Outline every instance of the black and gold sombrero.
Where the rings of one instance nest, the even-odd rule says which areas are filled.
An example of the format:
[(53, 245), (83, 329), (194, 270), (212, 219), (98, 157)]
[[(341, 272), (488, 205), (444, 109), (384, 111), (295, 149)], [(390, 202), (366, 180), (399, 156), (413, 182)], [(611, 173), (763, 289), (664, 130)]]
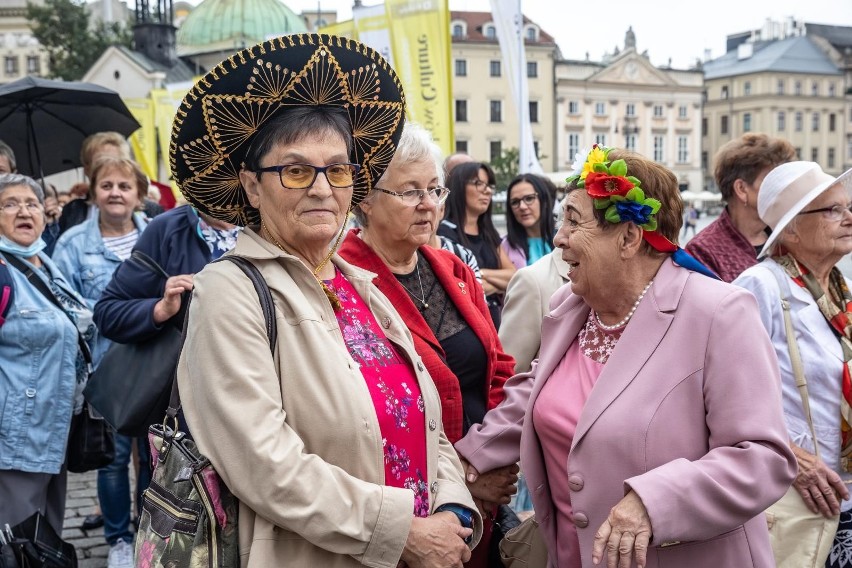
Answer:
[(272, 39), (243, 50), (223, 61), (196, 83), (182, 101), (175, 118), (169, 152), (171, 171), (185, 198), (201, 211), (217, 219), (243, 226), (260, 223), (259, 213), (248, 202), (238, 176), (251, 141), (262, 125), (288, 107), (310, 105), (340, 106), (348, 111), (353, 133), (353, 162), (361, 165), (354, 187), (353, 206), (366, 196), (391, 161), (404, 124), (404, 94), (396, 73), (379, 53), (360, 43), (346, 38), (321, 34), (298, 34)]

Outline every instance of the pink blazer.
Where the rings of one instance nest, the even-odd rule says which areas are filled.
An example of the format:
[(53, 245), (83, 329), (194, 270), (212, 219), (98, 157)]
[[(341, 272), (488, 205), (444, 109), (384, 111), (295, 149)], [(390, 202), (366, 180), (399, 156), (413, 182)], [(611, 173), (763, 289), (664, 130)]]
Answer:
[[(631, 488), (637, 492), (648, 510), (654, 531), (647, 566), (703, 568), (771, 568), (774, 564), (763, 510), (783, 496), (796, 475), (796, 461), (790, 450), (781, 409), (778, 366), (775, 353), (760, 320), (755, 299), (748, 291), (684, 270), (668, 260), (661, 266), (653, 285), (631, 320), (583, 409), (568, 461), (569, 487), (552, 489), (570, 492), (583, 567), (592, 567), (591, 556), (594, 534), (612, 508)], [(540, 358), (529, 373), (514, 376), (505, 385), (506, 400), (456, 444), (457, 450), (482, 472), (515, 462), (519, 457), (550, 554), (550, 566), (570, 565), (568, 559), (556, 559), (556, 533), (553, 504), (539, 441), (531, 420), (523, 421), (545, 383), (581, 329), (590, 308), (565, 285), (552, 297), (553, 311), (543, 319)]]

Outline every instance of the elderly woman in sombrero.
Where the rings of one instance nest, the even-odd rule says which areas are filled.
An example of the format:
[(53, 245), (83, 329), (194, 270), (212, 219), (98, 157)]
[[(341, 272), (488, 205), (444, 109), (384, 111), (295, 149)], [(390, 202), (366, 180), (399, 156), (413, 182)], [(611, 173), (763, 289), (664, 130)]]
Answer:
[(795, 476), (795, 459), (789, 449), (781, 410), (777, 361), (751, 293), (721, 281), (676, 245), (682, 221), (677, 177), (666, 168), (637, 154), (597, 147), (589, 153), (564, 202), (565, 218), (555, 240), (569, 266), (571, 284), (554, 293), (551, 312), (542, 323), (540, 357), (532, 372), (511, 378), (505, 385), (506, 401), (488, 414), (482, 426), (475, 426), (455, 447), (481, 472), (521, 459), (552, 568), (589, 568), (596, 564), (615, 567), (767, 568), (774, 566), (764, 510), (784, 494)]
[(200, 211), (222, 220), (246, 226), (232, 253), (249, 260), (259, 269), (271, 289), (278, 326), (278, 342), (271, 356), (262, 312), (250, 280), (231, 263), (212, 263), (195, 276), (186, 342), (177, 371), (185, 417), (195, 441), (239, 501), (239, 541), (242, 566), (380, 567), (461, 566), (481, 535), (481, 520), (463, 479), (460, 463), (442, 430), (439, 395), (415, 349), (410, 332), (387, 298), (372, 284), (373, 274), (348, 264), (335, 254), (348, 212), (371, 190), (394, 154), (404, 121), (404, 100), (396, 74), (376, 52), (349, 39), (309, 34), (274, 39), (239, 53), (203, 77), (179, 107), (171, 148), (172, 167), (184, 194)]

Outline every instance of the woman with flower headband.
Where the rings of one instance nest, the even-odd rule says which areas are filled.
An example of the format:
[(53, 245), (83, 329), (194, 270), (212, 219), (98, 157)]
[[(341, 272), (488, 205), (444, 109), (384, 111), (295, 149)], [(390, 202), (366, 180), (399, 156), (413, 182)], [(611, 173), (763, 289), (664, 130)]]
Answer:
[(521, 459), (552, 568), (669, 566), (698, 568), (775, 566), (763, 511), (785, 493), (795, 475), (795, 460), (788, 446), (785, 426), (780, 412), (777, 361), (751, 294), (722, 282), (677, 246), (683, 211), (676, 178), (667, 168), (636, 154), (596, 147), (581, 161), (583, 169), (573, 176), (564, 204), (565, 218), (555, 240), (570, 268), (571, 286), (562, 287), (551, 300), (552, 312), (543, 321), (540, 357), (532, 372), (515, 376), (505, 386), (506, 400), (455, 446), (471, 465), (468, 476)]
[(252, 262), (269, 285), (274, 302), (279, 337), (271, 355), (264, 317), (251, 281), (232, 263), (214, 262), (195, 275), (183, 349), (177, 373), (186, 421), (198, 446), (239, 501), (239, 548), (242, 567), (302, 566), (342, 568), (360, 566), (461, 567), (482, 534), (481, 518), (465, 485), (461, 465), (441, 427), (440, 399), (404, 321), (372, 281), (375, 275), (347, 263), (335, 254), (348, 212), (368, 194), (393, 157), (404, 122), (404, 99), (396, 74), (376, 52), (347, 38), (305, 34), (272, 39), (234, 55), (199, 81), (179, 107), (171, 147), (172, 168), (184, 194), (195, 207), (214, 218), (245, 226), (231, 254)]

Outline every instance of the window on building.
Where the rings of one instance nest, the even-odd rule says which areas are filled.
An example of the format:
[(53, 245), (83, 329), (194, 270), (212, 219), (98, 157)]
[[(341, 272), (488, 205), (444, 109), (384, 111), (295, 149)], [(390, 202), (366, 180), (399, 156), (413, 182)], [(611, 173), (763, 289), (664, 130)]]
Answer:
[(752, 128), (752, 114), (747, 112), (743, 114), (743, 132), (750, 132)]
[(797, 160), (801, 160), (802, 158), (802, 151), (801, 147), (796, 147), (795, 150), (796, 154), (796, 158)]
[(782, 133), (786, 128), (786, 115), (785, 111), (779, 111), (777, 114), (777, 130)]
[(681, 119), (686, 119), (688, 116), (688, 109), (686, 105), (680, 105), (678, 108), (678, 117)]
[(829, 169), (835, 168), (836, 154), (835, 148), (829, 148), (827, 151), (827, 165)]
[(701, 167), (706, 171), (709, 167), (709, 155), (707, 151), (702, 151), (701, 156)]
[(852, 160), (852, 137), (851, 137), (847, 139), (847, 160)]
[(703, 117), (701, 123), (701, 130), (702, 136), (707, 136), (708, 132), (708, 119), (705, 117)]
[(579, 103), (576, 101), (569, 101), (568, 106), (568, 113), (574, 115), (579, 114)]
[(834, 113), (830, 113), (832, 114), (829, 114), (829, 132), (835, 132), (836, 128), (836, 116)]
[(831, 82), (828, 86), (828, 96), (833, 98), (836, 94), (836, 87), (835, 83)]
[(534, 78), (538, 77), (538, 61), (527, 61), (527, 78)]
[(14, 76), (19, 74), (19, 56), (5, 56), (5, 76)]
[(818, 84), (815, 80), (812, 84), (811, 89), (811, 95), (814, 96), (818, 96), (819, 94), (819, 86)]
[(492, 140), (489, 144), (489, 152), (490, 156), (489, 160), (493, 162), (495, 160), (502, 156), (502, 141), (498, 140)]
[(627, 134), (625, 137), (625, 149), (631, 151), (636, 151), (637, 137), (635, 134)]
[(455, 59), (455, 76), (462, 77), (467, 76), (467, 61), (464, 59)]
[(596, 102), (595, 105), (595, 115), (601, 116), (606, 114), (606, 110), (605, 103), (603, 102)]
[(679, 164), (684, 164), (689, 162), (688, 137), (686, 136), (678, 136), (678, 141), (677, 160)]
[(468, 109), (467, 100), (457, 99), (455, 102), (455, 118), (456, 122), (468, 122)]
[(487, 25), (484, 29), (484, 34), (486, 38), (491, 39), (495, 39), (497, 38), (496, 31), (496, 27), (492, 25)]
[(601, 146), (607, 146), (607, 137), (605, 133), (599, 133), (595, 134), (595, 144), (597, 144)]
[(796, 112), (795, 115), (795, 121), (794, 128), (796, 132), (801, 132), (803, 129), (803, 113), (801, 112)]
[(743, 92), (744, 96), (750, 96), (751, 94), (751, 85), (750, 81), (746, 81), (744, 84), (743, 88)]
[(626, 116), (630, 117), (634, 117), (635, 115), (635, 104), (633, 103), (628, 103), (626, 106)]
[(819, 112), (815, 112), (813, 113), (812, 114), (812, 131), (814, 132), (818, 132), (819, 130), (820, 120), (820, 116)]
[(490, 77), (501, 77), (501, 61), (497, 60), (490, 60)]
[(540, 144), (539, 140), (534, 140), (533, 143), (534, 147), (534, 151), (536, 159), (539, 159), (540, 155)]
[(567, 142), (568, 152), (568, 163), (573, 163), (574, 158), (576, 154), (580, 151), (580, 137), (579, 133), (569, 133)]
[(453, 38), (463, 38), (464, 36), (464, 26), (460, 24), (454, 24), (452, 30), (452, 34)]
[(490, 122), (495, 123), (502, 122), (502, 101), (498, 100), (490, 100)]
[(779, 95), (783, 95), (785, 90), (785, 83), (783, 79), (779, 79), (777, 82), (777, 94)]
[(455, 143), (455, 152), (461, 152), (468, 153), (469, 144), (467, 140), (457, 139)]
[(796, 81), (794, 84), (794, 95), (797, 96), (801, 96), (802, 94), (802, 85), (801, 81)]
[(27, 73), (30, 74), (36, 74), (36, 75), (41, 73), (40, 64), (40, 56), (27, 56)]
[(654, 105), (653, 108), (653, 115), (656, 119), (657, 118), (663, 117), (663, 106), (661, 105)]
[(724, 135), (724, 134), (728, 134), (729, 127), (728, 126), (728, 117), (727, 115), (723, 115), (722, 117), (721, 115), (720, 126), (720, 133)]
[(729, 98), (728, 97), (729, 95), (728, 90), (728, 86), (724, 84), (721, 88), (721, 93), (720, 98), (724, 100)]
[(539, 105), (538, 101), (529, 101), (529, 119), (531, 123), (539, 123)]
[(815, 162), (819, 162), (819, 148), (815, 147), (814, 146), (811, 150), (811, 161)]
[(537, 28), (533, 26), (528, 26), (525, 31), (526, 39), (528, 41), (534, 42), (538, 41), (538, 32)]
[(653, 138), (653, 157), (654, 161), (660, 163), (664, 162), (664, 136), (660, 135), (655, 135)]

